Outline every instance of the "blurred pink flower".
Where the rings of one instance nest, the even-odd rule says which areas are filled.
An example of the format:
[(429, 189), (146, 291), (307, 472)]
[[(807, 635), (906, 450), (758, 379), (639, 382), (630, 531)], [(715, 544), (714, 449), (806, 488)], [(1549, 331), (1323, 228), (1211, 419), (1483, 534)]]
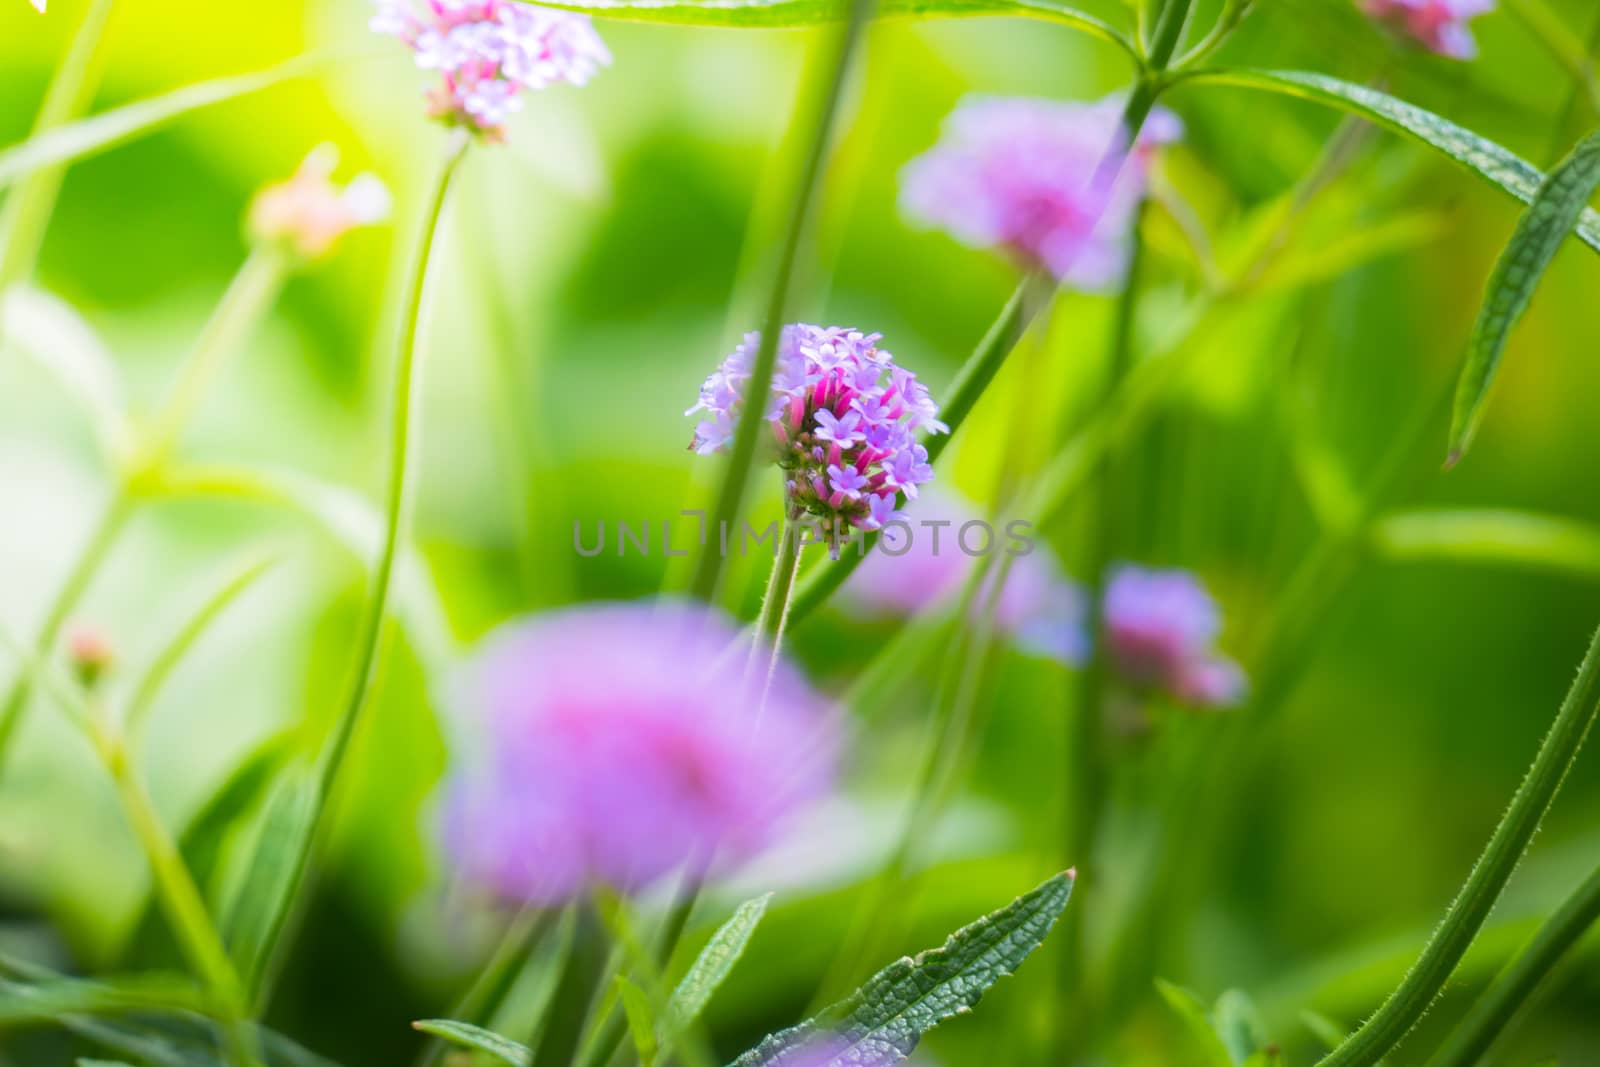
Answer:
[(413, 50), (418, 68), (439, 71), (444, 82), (430, 94), (430, 115), (452, 124), (461, 125), (497, 140), (509, 116), (521, 108), (521, 93), (561, 82), (584, 86), (612, 57), (587, 16), (509, 0), (425, 0), (426, 14), (418, 15), (415, 0), (375, 0), (377, 10), (369, 23), (374, 31), (398, 37)]
[[(982, 554), (1021, 552), (1025, 546), (1011, 537), (1003, 526), (990, 525), (972, 506), (948, 493), (927, 494), (907, 511), (902, 523), (885, 529), (881, 543), (845, 584), (841, 594), (859, 611), (870, 616), (913, 616), (948, 605), (956, 599)], [(1013, 557), (995, 610), (995, 624), (1020, 650), (1069, 665), (1081, 664), (1089, 650), (1084, 598), (1078, 586), (1063, 576), (1051, 549), (1030, 540), (1026, 552)], [(973, 600), (973, 614), (982, 612), (993, 577)], [(997, 573), (997, 561), (991, 564), (991, 573)]]
[(263, 189), (252, 206), (249, 225), (252, 235), (258, 240), (285, 245), (300, 256), (311, 260), (324, 254), (345, 234), (356, 227), (383, 222), (388, 216), (391, 204), (389, 193), (380, 179), (370, 174), (360, 175), (342, 188), (330, 180), (340, 158), (337, 148), (329, 143), (312, 150), (291, 180)]
[[(1123, 101), (1116, 95), (1088, 105), (1043, 99), (980, 97), (966, 98), (946, 120), (942, 141), (903, 170), (901, 203), (904, 214), (919, 225), (943, 228), (971, 247), (1004, 249), (1027, 267), (1047, 270), (1059, 281), (1092, 291), (1115, 284), (1125, 272), (1129, 231), (1136, 207), (1147, 189), (1151, 157), (1158, 146), (1179, 139), (1183, 128), (1174, 114), (1158, 108), (1149, 117), (1131, 153), (1120, 125)], [(1126, 153), (1115, 181), (1106, 180), (1118, 152)]]
[(594, 884), (637, 889), (686, 864), (748, 857), (768, 842), (786, 818), (830, 786), (836, 754), (827, 707), (796, 670), (780, 660), (764, 705), (758, 708), (761, 676), (752, 687), (746, 667), (748, 646), (723, 617), (704, 607), (670, 603), (602, 605), (570, 609), (508, 626), (493, 636), (480, 656), (469, 687), (477, 744), (451, 777), (445, 807), (445, 846), (466, 877), (505, 898), (537, 904), (557, 903)]
[(1221, 628), (1221, 616), (1215, 601), (1194, 574), (1180, 570), (1154, 570), (1125, 565), (1117, 569), (1106, 586), (1104, 612), (1104, 632), (1109, 658), (1123, 679), (1138, 689), (1163, 691), (1181, 702), (1206, 707), (1233, 705), (1244, 698), (1246, 678), (1238, 666), (1216, 653), (1214, 645)]
[(1438, 54), (1461, 60), (1474, 59), (1477, 54), (1477, 45), (1469, 27), (1470, 19), (1494, 10), (1496, 0), (1360, 0), (1362, 9), (1366, 14), (1408, 37), (1423, 47)]

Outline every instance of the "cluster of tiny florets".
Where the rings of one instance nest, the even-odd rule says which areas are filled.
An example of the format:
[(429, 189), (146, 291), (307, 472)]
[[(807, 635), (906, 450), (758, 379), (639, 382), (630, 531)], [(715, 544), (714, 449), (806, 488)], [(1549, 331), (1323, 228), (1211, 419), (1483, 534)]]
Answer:
[(587, 16), (506, 0), (423, 0), (423, 15), (410, 0), (375, 0), (378, 8), (371, 21), (372, 30), (401, 38), (413, 51), (419, 68), (440, 72), (443, 82), (429, 94), (431, 116), (498, 139), (510, 115), (520, 109), (522, 93), (562, 81), (582, 86), (612, 59)]
[(1477, 56), (1477, 45), (1469, 25), (1471, 19), (1494, 10), (1496, 0), (1361, 0), (1362, 10), (1368, 15), (1402, 34), (1424, 48), (1441, 55), (1456, 59), (1467, 60)]
[[(917, 439), (918, 432), (948, 433), (925, 386), (877, 345), (882, 336), (852, 329), (796, 324), (782, 330), (770, 395), (764, 411), (782, 468), (792, 517), (811, 515), (834, 546), (854, 528), (877, 532), (898, 519), (901, 499), (916, 499), (919, 487), (934, 478), (927, 450)], [(686, 414), (705, 413), (695, 432), (693, 448), (702, 455), (723, 451), (733, 440), (760, 345), (760, 334), (752, 333), (702, 385), (699, 401)]]

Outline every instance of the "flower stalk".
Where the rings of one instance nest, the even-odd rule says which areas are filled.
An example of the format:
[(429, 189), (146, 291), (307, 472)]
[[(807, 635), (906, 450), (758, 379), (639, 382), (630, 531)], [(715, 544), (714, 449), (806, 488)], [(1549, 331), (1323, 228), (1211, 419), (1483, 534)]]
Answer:
[[(766, 398), (771, 388), (798, 255), (818, 194), (835, 123), (854, 57), (860, 46), (872, 9), (872, 0), (850, 0), (848, 19), (831, 56), (822, 96), (809, 118), (810, 142), (794, 191), (793, 203), (777, 261), (758, 348), (745, 395), (753, 399)], [(723, 555), (718, 549), (716, 532), (735, 527), (741, 513), (764, 422), (762, 402), (746, 404), (733, 438), (731, 454), (709, 518), (712, 537), (697, 561), (690, 583), (690, 593), (700, 600), (714, 600), (722, 578)]]
[(1396, 1047), (1427, 1011), (1478, 933), (1545, 816), (1577, 756), (1600, 708), (1600, 634), (1597, 630), (1573, 684), (1528, 773), (1469, 876), (1415, 965), (1379, 1009), (1353, 1034), (1318, 1063), (1318, 1067), (1370, 1067)]

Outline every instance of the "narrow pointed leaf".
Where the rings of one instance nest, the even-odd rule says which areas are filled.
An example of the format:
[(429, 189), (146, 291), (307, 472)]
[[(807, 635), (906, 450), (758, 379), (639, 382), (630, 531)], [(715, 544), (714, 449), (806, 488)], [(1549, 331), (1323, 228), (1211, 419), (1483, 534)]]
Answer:
[(0, 152), (0, 190), (38, 169), (84, 158), (146, 134), (190, 112), (257, 92), (295, 78), (310, 75), (338, 61), (351, 59), (349, 55), (315, 54), (300, 56), (264, 70), (198, 83), (74, 122), (52, 128)]
[(1193, 992), (1158, 978), (1155, 984), (1163, 1000), (1180, 1023), (1187, 1038), (1186, 1047), (1192, 1054), (1201, 1057), (1194, 1061), (1196, 1067), (1234, 1067), (1236, 1061), (1222, 1038), (1214, 1027), (1203, 1002)]
[(923, 1034), (950, 1018), (971, 1011), (987, 989), (1012, 972), (1042, 943), (1069, 901), (1074, 879), (1070, 872), (1056, 876), (1012, 904), (954, 933), (941, 948), (896, 962), (873, 977), (855, 994), (805, 1023), (773, 1035), (735, 1061), (732, 1067), (785, 1067), (814, 1052), (814, 1042), (824, 1041), (831, 1056), (821, 1067), (884, 1067), (904, 1060), (916, 1048)]
[(528, 1047), (496, 1033), (470, 1024), (449, 1020), (425, 1020), (412, 1023), (413, 1028), (423, 1033), (438, 1037), (460, 1047), (488, 1054), (516, 1067), (528, 1067), (532, 1062), (532, 1052)]
[[(1177, 81), (1223, 84), (1293, 96), (1363, 116), (1392, 131), (1407, 135), (1437, 150), (1525, 204), (1532, 203), (1545, 176), (1538, 168), (1496, 143), (1463, 128), (1431, 112), (1374, 89), (1312, 72), (1241, 69), (1216, 69), (1178, 75)], [(1600, 252), (1600, 215), (1585, 209), (1575, 227), (1579, 240)]]
[(666, 1025), (673, 1033), (680, 1032), (698, 1019), (718, 987), (726, 980), (743, 954), (755, 930), (762, 920), (773, 895), (768, 894), (741, 904), (730, 919), (717, 930), (673, 992), (668, 1005)]
[(252, 996), (260, 987), (280, 930), (287, 918), (286, 901), (301, 878), (304, 853), (302, 846), (314, 824), (319, 808), (315, 777), (298, 768), (281, 778), (267, 805), (242, 879), (233, 893), (223, 933), (244, 986)]
[(1212, 1026), (1235, 1064), (1248, 1064), (1269, 1054), (1269, 1044), (1261, 1017), (1250, 997), (1240, 990), (1227, 990), (1217, 999), (1211, 1014)]
[(1487, 398), (1511, 332), (1529, 306), (1545, 273), (1600, 184), (1600, 131), (1584, 139), (1543, 181), (1495, 267), (1469, 345), (1467, 360), (1458, 383), (1451, 425), (1448, 464), (1453, 466), (1469, 447), (1482, 419)]
[(619, 975), (616, 980), (617, 991), (625, 1014), (629, 1031), (642, 1067), (654, 1067), (660, 1050), (656, 1036), (657, 1027), (649, 996), (638, 985), (625, 976)]
[(1394, 561), (1484, 564), (1534, 570), (1590, 581), (1600, 580), (1600, 526), (1566, 517), (1519, 511), (1486, 509), (1482, 510), (1423, 510), (1393, 514), (1377, 524), (1373, 534), (1376, 545), (1386, 558)]
[[(650, 22), (750, 28), (779, 28), (808, 26), (845, 20), (849, 4), (835, 0), (556, 0), (551, 6), (612, 18)], [(1062, 23), (1114, 44), (1136, 58), (1137, 53), (1125, 35), (1106, 22), (1059, 0), (879, 0), (874, 17), (916, 19), (998, 16), (1026, 17)]]
[(52, 1022), (65, 1015), (102, 1016), (153, 1011), (191, 1011), (204, 1009), (206, 1001), (191, 979), (179, 976), (152, 975), (100, 980), (57, 977), (35, 982), (0, 982), (0, 1029), (25, 1023)]

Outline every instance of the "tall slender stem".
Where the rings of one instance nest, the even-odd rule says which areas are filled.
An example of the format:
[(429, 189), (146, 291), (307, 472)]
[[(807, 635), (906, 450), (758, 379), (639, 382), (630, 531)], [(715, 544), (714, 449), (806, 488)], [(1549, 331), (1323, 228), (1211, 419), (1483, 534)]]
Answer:
[[(412, 415), (419, 386), (418, 350), (440, 224), (450, 188), (471, 140), (465, 130), (453, 130), (425, 205), (407, 273), (395, 348), (390, 419), (388, 423), (388, 463), (383, 540), (358, 625), (354, 667), (334, 724), (314, 769), (316, 778), (312, 813), (289, 861), (294, 866), (272, 920), (273, 934), (267, 957), (281, 950), (285, 932), (305, 887), (313, 856), (326, 830), (328, 812), (357, 727), (373, 692), (386, 628), (392, 582), (405, 531), (409, 499)], [(263, 978), (262, 989), (254, 991), (258, 1004), (268, 1000), (270, 982)]]
[(746, 389), (746, 401), (737, 426), (730, 458), (709, 519), (711, 535), (696, 564), (689, 589), (696, 598), (709, 601), (716, 596), (722, 573), (721, 533), (738, 522), (764, 422), (765, 399), (770, 391), (797, 258), (817, 195), (835, 121), (852, 63), (870, 17), (873, 0), (850, 0), (849, 19), (840, 34), (822, 96), (810, 117), (812, 136), (794, 193), (793, 204), (774, 275), (757, 355)]
[(1352, 1035), (1319, 1062), (1318, 1067), (1370, 1067), (1399, 1044), (1432, 1003), (1478, 933), (1545, 816), (1579, 752), (1600, 708), (1600, 634), (1597, 630), (1571, 688), (1528, 773), (1477, 862), (1416, 964), (1378, 1010)]
[(125, 745), (102, 723), (91, 723), (95, 745), (113, 782), (125, 814), (151, 868), (157, 896), (190, 965), (217, 1000), (217, 1008), (225, 1014), (221, 1031), (231, 1059), (239, 1067), (255, 1067), (259, 1062), (252, 1035), (246, 1021), (245, 999), (242, 985), (200, 891), (131, 765)]
[(607, 963), (609, 953), (604, 927), (592, 903), (586, 901), (578, 905), (577, 920), (570, 947), (549, 1005), (544, 1014), (544, 1026), (531, 1067), (568, 1067), (576, 1062), (585, 1026), (609, 969)]
[(1596, 868), (1571, 896), (1553, 913), (1521, 954), (1495, 980), (1472, 1007), (1445, 1044), (1429, 1062), (1429, 1067), (1471, 1067), (1478, 1063), (1550, 972), (1600, 919), (1600, 867)]
[[(506, 1001), (525, 965), (547, 935), (559, 923), (560, 910), (544, 909), (521, 912), (512, 919), (499, 943), (477, 977), (451, 1010), (449, 1018), (477, 1025), (490, 1026), (495, 1014)], [(437, 1067), (447, 1052), (447, 1043), (435, 1036), (428, 1039), (415, 1062), (417, 1067)]]
[[(12, 191), (0, 211), (0, 293), (13, 284), (28, 280), (33, 274), (48, 225), (55, 208), (65, 170), (63, 165), (36, 170), (17, 188)], [(87, 107), (98, 84), (101, 63), (100, 46), (115, 0), (93, 0), (49, 89), (33, 130), (36, 135), (77, 118)]]

